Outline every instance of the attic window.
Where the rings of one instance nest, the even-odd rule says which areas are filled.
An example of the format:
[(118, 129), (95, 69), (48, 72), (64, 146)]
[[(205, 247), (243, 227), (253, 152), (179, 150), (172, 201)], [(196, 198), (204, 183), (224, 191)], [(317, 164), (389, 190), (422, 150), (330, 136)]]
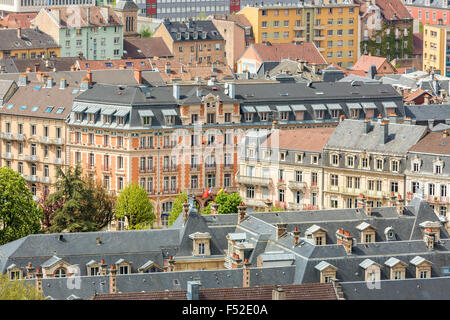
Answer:
[(31, 111), (35, 112), (36, 111), (40, 108), (38, 106), (34, 106)]
[(14, 104), (10, 104), (5, 108), (9, 110), (10, 109), (14, 106)]
[(45, 111), (46, 113), (50, 113), (53, 109), (55, 107), (50, 106), (48, 107), (47, 107)]
[(64, 110), (66, 108), (63, 107), (62, 107), (58, 108), (58, 110), (56, 112), (56, 114), (61, 114)]
[(20, 109), (21, 110), (23, 111), (26, 110), (27, 106), (21, 106)]

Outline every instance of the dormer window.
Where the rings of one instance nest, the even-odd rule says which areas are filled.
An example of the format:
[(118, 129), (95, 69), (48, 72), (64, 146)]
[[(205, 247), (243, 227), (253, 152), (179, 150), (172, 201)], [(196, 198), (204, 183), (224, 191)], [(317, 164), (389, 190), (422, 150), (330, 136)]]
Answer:
[(116, 117), (117, 125), (121, 125), (123, 126), (125, 122), (125, 118), (123, 117)]
[(279, 156), (280, 161), (285, 161), (286, 159), (286, 153), (285, 152), (281, 152), (280, 151)]
[(441, 174), (442, 172), (442, 166), (440, 164), (436, 164), (434, 167), (434, 173), (437, 174)]
[(119, 260), (115, 262), (116, 268), (118, 270), (119, 274), (130, 274), (131, 272), (131, 263), (123, 259), (119, 259)]
[(303, 159), (304, 155), (299, 153), (297, 153), (296, 156), (296, 162), (298, 163), (302, 163), (303, 161)]
[(365, 271), (365, 281), (373, 282), (378, 281), (381, 279), (381, 265), (375, 262), (370, 259), (366, 259), (362, 262), (361, 262), (359, 266), (363, 268)]
[(209, 233), (207, 232), (202, 233), (200, 232), (196, 232), (190, 235), (189, 234), (189, 238), (193, 240), (193, 250), (192, 255), (196, 256), (200, 255), (204, 256), (205, 255), (209, 255), (211, 254), (210, 249), (210, 241), (211, 237)]
[(175, 119), (175, 117), (173, 116), (166, 116), (165, 119), (166, 125), (169, 126), (174, 125)]
[(418, 256), (417, 256), (411, 260), (410, 263), (414, 265), (416, 268), (416, 278), (430, 278), (431, 276), (431, 271), (432, 263), (422, 257)]
[(139, 115), (141, 119), (141, 121), (143, 126), (150, 126), (152, 123), (152, 118), (154, 115), (152, 111), (150, 110), (141, 110), (139, 111)]
[(280, 112), (280, 120), (285, 121), (287, 121), (289, 117), (289, 112), (283, 111), (285, 112)]
[(267, 112), (263, 112), (261, 113), (260, 114), (260, 120), (263, 121), (268, 121), (268, 114)]
[(87, 275), (91, 276), (95, 276), (100, 275), (99, 270), (100, 272), (99, 263), (94, 260), (92, 260), (86, 264), (87, 268)]
[(320, 283), (326, 283), (331, 282), (331, 279), (336, 278), (337, 268), (334, 266), (330, 264), (325, 261), (322, 261), (314, 267), (318, 270), (320, 271)]
[(311, 163), (314, 164), (318, 164), (318, 162), (319, 156), (317, 155), (312, 155), (311, 158)]
[(306, 230), (305, 235), (307, 239), (309, 239), (313, 240), (314, 244), (318, 246), (319, 245), (325, 245), (326, 243), (326, 236), (327, 230), (324, 229), (317, 225), (313, 225)]
[(75, 115), (75, 120), (78, 121), (82, 121), (83, 117), (83, 113), (81, 112), (76, 112)]
[(95, 123), (95, 121), (96, 115), (93, 113), (89, 113), (88, 116), (88, 122), (91, 123)]
[(112, 120), (112, 116), (110, 115), (103, 115), (103, 123), (106, 124), (111, 124)]
[(253, 113), (245, 113), (245, 121), (247, 122), (251, 122), (253, 119)]
[(375, 161), (376, 167), (375, 165), (376, 170), (380, 171), (384, 169), (383, 168), (384, 160), (381, 158), (377, 158)]
[(399, 172), (399, 166), (400, 164), (398, 160), (392, 160), (391, 163), (391, 171), (394, 172)]
[(360, 158), (360, 160), (361, 168), (366, 169), (370, 168), (369, 167), (369, 158), (366, 156), (364, 156)]
[(361, 242), (364, 243), (371, 243), (375, 242), (376, 228), (372, 226), (368, 223), (367, 222), (363, 222), (356, 227), (361, 233)]
[(410, 169), (414, 172), (419, 172), (420, 170), (420, 160), (414, 160), (412, 164), (412, 169)]
[(354, 166), (354, 164), (355, 156), (347, 156), (346, 161), (347, 168), (348, 167), (353, 168)]
[(407, 264), (397, 258), (391, 257), (385, 263), (390, 269), (390, 279), (393, 280), (398, 280), (405, 279), (406, 271)]
[(175, 110), (174, 109), (170, 109), (168, 110), (162, 110), (162, 114), (163, 114), (165, 120), (165, 124), (168, 126), (171, 126), (175, 124), (175, 117), (177, 114)]
[(339, 155), (337, 154), (331, 154), (330, 157), (331, 159), (330, 160), (332, 165), (334, 166), (338, 166), (339, 164)]
[(322, 110), (316, 110), (316, 119), (323, 119), (324, 117), (324, 111)]
[(11, 280), (18, 280), (22, 279), (23, 275), (22, 269), (21, 269), (17, 266), (15, 264), (11, 264), (7, 269), (10, 281)]

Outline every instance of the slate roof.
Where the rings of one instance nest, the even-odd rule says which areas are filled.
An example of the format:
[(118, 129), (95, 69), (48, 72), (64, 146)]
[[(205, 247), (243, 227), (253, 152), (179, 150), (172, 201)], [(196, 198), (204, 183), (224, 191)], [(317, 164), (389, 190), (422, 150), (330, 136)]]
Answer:
[(418, 122), (425, 122), (429, 120), (436, 121), (440, 121), (450, 119), (450, 104), (433, 104), (429, 105), (405, 105), (405, 112), (407, 117), (410, 117)]
[(15, 63), (15, 60), (12, 58), (2, 58), (4, 59), (0, 59), (0, 69), (2, 72), (9, 73), (18, 73), (19, 71)]
[[(332, 283), (316, 283), (314, 284), (286, 285), (276, 286), (263, 286), (242, 288), (228, 288), (206, 289), (199, 288), (199, 300), (272, 300), (272, 291), (281, 288), (286, 294), (286, 300), (338, 300)], [(93, 300), (186, 300), (186, 290), (178, 290), (176, 291), (166, 291), (146, 292), (144, 293), (138, 292), (115, 294), (105, 294), (92, 297)]]
[(381, 133), (381, 126), (379, 122), (371, 122), (371, 130), (366, 134), (364, 131), (364, 121), (350, 120), (346, 119), (339, 124), (325, 145), (325, 149), (365, 150), (368, 152), (387, 152), (391, 154), (406, 155), (407, 151), (422, 138), (426, 131), (426, 127), (422, 126), (390, 123), (388, 125), (388, 139), (386, 143), (382, 144), (379, 143), (379, 136)]
[(0, 39), (3, 39), (0, 43), (0, 50), (4, 51), (7, 50), (19, 50), (42, 49), (46, 49), (57, 48), (59, 47), (52, 37), (38, 30), (32, 29), (21, 29), (21, 36), (19, 39), (17, 29), (0, 29)]
[[(202, 41), (202, 40), (209, 41), (214, 41), (223, 40), (223, 38), (211, 20), (198, 20), (194, 21), (192, 20), (186, 23), (173, 21), (169, 21), (165, 20), (163, 24), (172, 38), (173, 41)], [(201, 35), (201, 32), (206, 32), (206, 37), (204, 40)], [(198, 32), (198, 38), (194, 40), (194, 32)], [(181, 39), (179, 40), (177, 38), (177, 33), (181, 33)], [(189, 34), (189, 38), (186, 38), (186, 32), (190, 33)]]
[(114, 7), (115, 10), (121, 10), (125, 11), (132, 10), (138, 11), (139, 9), (139, 8), (135, 2), (131, 0), (119, 0), (115, 6)]

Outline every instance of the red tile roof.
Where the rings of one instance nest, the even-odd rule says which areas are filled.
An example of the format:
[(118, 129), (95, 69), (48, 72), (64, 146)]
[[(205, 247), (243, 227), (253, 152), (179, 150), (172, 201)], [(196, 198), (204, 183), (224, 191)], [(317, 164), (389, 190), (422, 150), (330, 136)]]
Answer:
[(263, 62), (267, 62), (280, 61), (283, 59), (287, 59), (294, 60), (298, 59), (305, 60), (309, 63), (323, 64), (327, 64), (327, 62), (317, 48), (313, 43), (304, 43), (297, 45), (293, 43), (282, 43), (276, 44), (274, 43), (269, 45), (260, 43), (262, 44), (254, 44), (253, 46)]
[(418, 89), (414, 91), (409, 93), (406, 93), (403, 98), (405, 102), (409, 102), (414, 100), (424, 94), (428, 94), (430, 96), (432, 95), (427, 92), (427, 91), (420, 89)]
[(273, 148), (289, 149), (293, 150), (314, 151), (320, 152), (334, 131), (334, 127), (330, 128), (325, 127), (321, 128), (303, 128), (288, 130), (276, 130), (267, 140), (262, 143), (263, 147), (271, 146)]
[(380, 8), (381, 12), (385, 19), (390, 20), (392, 20), (413, 19), (409, 12), (406, 8), (401, 0), (376, 0), (376, 5)]
[(124, 54), (125, 58), (129, 57), (134, 58), (143, 58), (166, 57), (172, 57), (173, 55), (161, 37), (151, 37), (147, 38), (133, 37), (125, 37), (124, 40)]
[(423, 138), (412, 147), (411, 147), (409, 151), (437, 154), (450, 154), (450, 135), (444, 136), (444, 132), (430, 132)]
[[(272, 291), (277, 288), (274, 286), (258, 286), (260, 287), (225, 288), (203, 289), (199, 289), (199, 300), (272, 300)], [(313, 283), (309, 284), (285, 285), (280, 286), (286, 293), (286, 300), (338, 300), (332, 283)], [(175, 291), (165, 291), (143, 292), (108, 294), (99, 294), (92, 297), (93, 300), (186, 300), (186, 290), (177, 290)]]
[(383, 57), (372, 56), (366, 55), (361, 55), (357, 62), (353, 65), (352, 70), (361, 70), (365, 72), (368, 72), (371, 66), (371, 65), (375, 65), (377, 69), (377, 71), (380, 67), (387, 59)]
[(31, 28), (31, 24), (30, 21), (36, 17), (37, 13), (11, 13), (4, 18), (0, 20), (0, 29), (3, 28), (15, 29), (16, 28)]

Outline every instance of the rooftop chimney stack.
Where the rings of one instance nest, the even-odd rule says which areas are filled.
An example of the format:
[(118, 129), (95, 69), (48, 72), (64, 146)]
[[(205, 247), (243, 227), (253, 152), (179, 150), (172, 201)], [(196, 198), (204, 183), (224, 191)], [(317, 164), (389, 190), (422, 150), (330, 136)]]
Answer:
[(386, 144), (386, 143), (388, 139), (388, 131), (389, 121), (382, 121), (380, 124), (379, 142), (379, 144)]
[(434, 249), (434, 245), (436, 241), (436, 235), (431, 228), (425, 228), (424, 233), (424, 238), (423, 238), (428, 248), (432, 250)]
[(17, 38), (20, 39), (22, 38), (22, 34), (20, 26), (18, 29), (17, 27)]
[(369, 133), (371, 125), (370, 120), (371, 119), (366, 118), (364, 121), (364, 133), (367, 134)]
[(240, 223), (246, 218), (246, 214), (247, 206), (242, 202), (238, 207), (238, 215), (239, 215), (238, 219), (238, 223)]
[(47, 83), (46, 87), (48, 88), (52, 88), (53, 86), (53, 79), (50, 75), (47, 79)]
[(294, 247), (298, 245), (300, 241), (300, 232), (297, 226), (296, 225), (293, 232), (292, 232), (294, 239), (294, 244), (293, 242)]
[(200, 88), (198, 86), (196, 89), (196, 96), (198, 97), (202, 97), (202, 93)]
[(184, 226), (186, 222), (188, 217), (189, 213), (190, 204), (186, 201), (183, 204), (183, 224)]
[(138, 84), (142, 84), (142, 70), (134, 70), (134, 75), (135, 79)]
[(109, 273), (110, 287), (109, 285), (110, 290), (110, 294), (116, 294), (117, 292), (117, 283), (116, 279), (117, 271), (115, 268), (114, 264), (111, 264), (109, 272), (111, 273)]
[(397, 115), (395, 113), (391, 113), (389, 116), (389, 121), (392, 123), (397, 123)]
[(349, 254), (353, 253), (352, 252), (353, 243), (353, 239), (348, 231), (345, 231), (345, 230), (341, 228), (336, 232), (337, 244), (342, 244), (344, 247), (345, 251)]
[(60, 81), (60, 89), (65, 89), (67, 85), (66, 79), (65, 78), (61, 78)]
[(229, 96), (231, 99), (235, 99), (235, 94), (236, 88), (234, 83), (229, 83), (228, 88), (229, 92)]
[(285, 223), (277, 223), (276, 226), (277, 234), (276, 238), (277, 240), (285, 233), (287, 228), (287, 224)]
[(211, 202), (211, 214), (218, 214), (218, 210), (219, 206), (216, 202), (212, 201), (214, 202)]
[(178, 85), (173, 85), (173, 97), (177, 100), (181, 99), (180, 98), (180, 86)]
[(199, 288), (201, 284), (199, 281), (188, 281), (187, 284), (187, 292), (186, 294), (187, 300), (199, 300)]
[(82, 80), (82, 81), (80, 85), (80, 91), (85, 91), (89, 89), (89, 79), (86, 77), (85, 76)]
[(19, 86), (26, 86), (27, 84), (27, 74), (22, 74), (19, 76), (18, 85)]
[(374, 79), (376, 74), (377, 74), (376, 65), (371, 65), (369, 69), (369, 72), (367, 73), (367, 77), (371, 79)]
[(89, 82), (89, 86), (91, 86), (93, 82), (92, 73), (92, 72), (89, 68), (87, 71), (87, 78)]
[(272, 300), (286, 300), (286, 293), (280, 286), (272, 291)]

